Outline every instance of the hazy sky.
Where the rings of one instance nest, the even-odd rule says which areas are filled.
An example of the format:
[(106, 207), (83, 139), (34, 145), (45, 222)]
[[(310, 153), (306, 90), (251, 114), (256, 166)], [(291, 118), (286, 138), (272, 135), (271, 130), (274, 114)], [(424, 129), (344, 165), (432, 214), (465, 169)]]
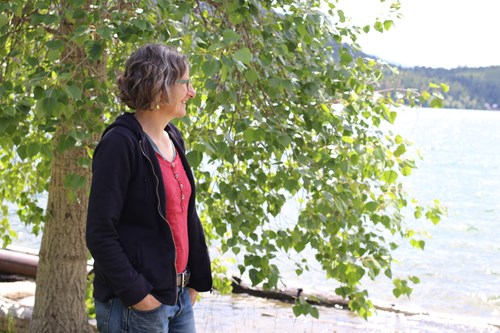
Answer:
[[(381, 33), (373, 31), (361, 38), (359, 42), (366, 53), (372, 54), (393, 63), (405, 66), (419, 66), (452, 68), (460, 66), (477, 67), (483, 66), (500, 65), (500, 0), (401, 0), (401, 19), (395, 19), (395, 24), (389, 32)], [(381, 5), (378, 0), (341, 0), (339, 6), (354, 23), (364, 24), (372, 22), (376, 17), (383, 18), (387, 17), (387, 7), (393, 1), (387, 0), (385, 5)]]

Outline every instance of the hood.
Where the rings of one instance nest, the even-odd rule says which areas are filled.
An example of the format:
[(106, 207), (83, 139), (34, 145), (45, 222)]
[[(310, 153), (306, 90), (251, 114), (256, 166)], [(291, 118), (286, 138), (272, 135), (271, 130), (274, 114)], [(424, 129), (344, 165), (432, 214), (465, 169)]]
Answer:
[[(134, 116), (134, 113), (126, 112), (121, 115), (117, 117), (115, 121), (106, 128), (102, 135), (102, 137), (111, 130), (116, 127), (124, 127), (128, 129), (134, 133), (138, 141), (149, 142), (145, 138), (144, 133), (142, 127), (139, 123)], [(176, 147), (184, 151), (183, 143), (178, 132), (178, 130), (174, 125), (169, 123), (165, 128), (171, 139), (173, 140)]]
[(133, 132), (137, 138), (138, 141), (145, 138), (143, 136), (143, 131), (141, 126), (140, 124), (135, 118), (133, 113), (123, 113), (122, 115), (118, 116), (114, 122), (106, 128), (102, 135), (103, 137), (107, 133), (112, 129), (119, 126), (127, 128)]

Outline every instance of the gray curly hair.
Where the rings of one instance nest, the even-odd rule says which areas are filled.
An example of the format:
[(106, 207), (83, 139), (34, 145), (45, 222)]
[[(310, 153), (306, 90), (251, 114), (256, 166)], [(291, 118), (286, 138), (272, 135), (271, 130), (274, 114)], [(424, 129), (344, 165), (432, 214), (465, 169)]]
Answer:
[(173, 48), (160, 44), (146, 44), (141, 47), (131, 55), (126, 64), (124, 73), (117, 78), (117, 83), (119, 91), (119, 97), (126, 105), (135, 110), (153, 110), (162, 102), (168, 103), (170, 99), (170, 88), (174, 85), (176, 81), (182, 77), (188, 68), (188, 64), (186, 56), (178, 52)]

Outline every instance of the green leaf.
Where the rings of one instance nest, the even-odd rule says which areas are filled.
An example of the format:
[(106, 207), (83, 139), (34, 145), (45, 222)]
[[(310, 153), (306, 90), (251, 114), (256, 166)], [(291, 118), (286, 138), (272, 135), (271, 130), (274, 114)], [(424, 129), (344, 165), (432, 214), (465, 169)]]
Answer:
[(443, 100), (440, 98), (435, 98), (431, 100), (430, 105), (433, 108), (442, 108), (443, 106)]
[(43, 98), (45, 90), (40, 86), (36, 85), (33, 90), (33, 94), (35, 99), (38, 100), (42, 98)]
[(378, 206), (376, 202), (370, 201), (372, 202), (367, 202), (365, 205), (365, 209), (372, 213), (376, 210)]
[(245, 72), (245, 77), (251, 85), (252, 84), (258, 80), (259, 76), (257, 72), (254, 70), (250, 69), (246, 71)]
[(202, 70), (207, 77), (211, 77), (217, 73), (221, 67), (220, 62), (213, 58), (201, 64), (203, 65), (201, 66)]
[(238, 12), (234, 12), (229, 14), (229, 19), (232, 24), (237, 25), (241, 23), (245, 20), (245, 17), (239, 13)]
[(68, 96), (69, 97), (75, 100), (79, 100), (82, 98), (82, 94), (83, 94), (82, 90), (79, 86), (75, 85), (63, 85), (62, 88)]
[(317, 307), (311, 306), (310, 312), (311, 316), (317, 319), (319, 319), (319, 311)]
[(401, 169), (401, 172), (404, 177), (405, 176), (409, 176), (412, 172), (413, 169), (411, 167), (407, 166), (406, 166)]
[(75, 147), (75, 146), (77, 142), (72, 136), (66, 135), (64, 135), (60, 137), (60, 140), (58, 146), (58, 150), (60, 153), (72, 148)]
[(384, 172), (382, 175), (382, 180), (388, 184), (392, 184), (393, 183), (397, 180), (398, 176), (397, 172), (392, 170), (391, 170)]
[(216, 42), (214, 43), (213, 43), (209, 46), (207, 51), (212, 52), (214, 52), (224, 47), (224, 44), (221, 42)]
[(47, 58), (49, 61), (53, 61), (58, 60), (64, 49), (64, 42), (60, 40), (51, 40), (46, 43), (47, 48), (49, 49), (47, 53)]
[(80, 7), (84, 5), (85, 1), (86, 0), (68, 0), (68, 1), (72, 6), (76, 7)]
[(12, 107), (8, 107), (3, 110), (4, 115), (7, 116), (12, 117), (16, 115), (16, 108)]
[(428, 210), (425, 215), (427, 219), (428, 219), (434, 224), (435, 224), (439, 223), (440, 219), (440, 213), (435, 210)]
[(199, 151), (193, 151), (195, 150), (191, 151), (186, 154), (186, 158), (188, 159), (189, 163), (193, 169), (196, 169), (201, 163), (203, 159), (203, 153)]
[(39, 63), (39, 59), (30, 56), (26, 58), (26, 62), (31, 66), (34, 67), (38, 65)]
[(47, 53), (47, 59), (52, 62), (53, 62), (59, 59), (62, 52), (62, 50), (56, 49), (54, 50), (49, 50)]
[(340, 22), (343, 23), (346, 21), (346, 18), (343, 10), (337, 10), (337, 12), (339, 16)]
[(76, 44), (81, 45), (86, 41), (90, 39), (90, 28), (87, 26), (79, 26), (74, 30), (73, 34), (70, 39), (71, 42), (75, 42)]
[(245, 64), (249, 65), (251, 60), (251, 53), (249, 49), (245, 47), (235, 52), (233, 56), (235, 60), (239, 61)]
[(416, 276), (410, 276), (408, 277), (411, 282), (412, 280), (412, 283), (416, 284), (420, 283), (420, 279)]
[(107, 39), (111, 38), (114, 32), (114, 30), (108, 26), (104, 25), (105, 26), (100, 26), (96, 28), (97, 33), (102, 37), (102, 38)]
[(2, 13), (0, 13), (0, 28), (9, 23), (9, 19)]
[(407, 282), (406, 280), (402, 280), (398, 278), (392, 280), (395, 287), (393, 290), (393, 294), (397, 297), (400, 297), (401, 295), (405, 295), (409, 296), (411, 294), (412, 290), (413, 289), (409, 287)]
[(431, 94), (427, 91), (422, 91), (420, 94), (422, 100), (424, 101), (428, 100), (431, 96)]
[(410, 243), (414, 248), (424, 250), (425, 245), (425, 241), (421, 240), (410, 239)]
[(249, 143), (263, 140), (265, 137), (265, 132), (264, 130), (259, 128), (259, 129), (248, 128), (243, 132), (243, 136), (245, 140)]
[(91, 41), (87, 47), (87, 52), (89, 56), (90, 59), (95, 62), (96, 61), (102, 58), (102, 57), (104, 50), (104, 46), (103, 42), (99, 41)]
[(297, 304), (295, 304), (292, 308), (293, 312), (295, 316), (296, 317), (297, 317), (303, 314), (303, 310), (302, 306), (301, 306)]
[(42, 110), (44, 113), (49, 115), (54, 113), (58, 111), (59, 107), (59, 103), (56, 98), (52, 97), (48, 97), (41, 100), (41, 106)]
[(33, 13), (30, 18), (31, 23), (33, 26), (37, 26), (44, 22), (45, 15), (44, 15), (37, 13)]
[(262, 282), (262, 280), (260, 276), (258, 271), (255, 269), (253, 268), (249, 270), (249, 276), (253, 286), (254, 286)]
[(47, 48), (48, 48), (52, 50), (57, 50), (64, 49), (65, 44), (64, 41), (60, 40), (49, 40), (46, 44)]
[(36, 143), (31, 143), (26, 146), (26, 151), (28, 159), (29, 158), (31, 158), (40, 153), (41, 149), (41, 148), (40, 144)]
[(414, 214), (415, 219), (418, 219), (422, 217), (422, 212), (423, 208), (421, 206), (417, 206), (415, 209)]
[(223, 31), (223, 40), (226, 45), (232, 44), (240, 39), (240, 35), (236, 32), (232, 30), (227, 29)]
[(288, 147), (292, 140), (289, 135), (285, 134), (281, 134), (283, 135), (278, 136), (277, 141), (284, 147)]
[(346, 66), (350, 64), (353, 60), (352, 56), (347, 51), (343, 50), (345, 51), (341, 51), (341, 55), (340, 62), (341, 65)]
[(387, 30), (388, 30), (392, 27), (393, 23), (393, 21), (391, 20), (385, 20), (383, 24), (384, 25), (384, 29)]
[(67, 188), (76, 190), (85, 186), (86, 180), (85, 176), (77, 175), (73, 174), (69, 174), (65, 176), (64, 182), (64, 186)]
[(134, 19), (136, 20), (132, 20), (132, 24), (141, 30), (146, 30), (146, 29), (148, 25), (147, 21), (140, 19)]
[(340, 139), (343, 141), (347, 143), (352, 144), (354, 143), (354, 139), (352, 137), (348, 136), (344, 136)]
[(402, 155), (406, 152), (406, 146), (404, 144), (400, 144), (394, 152), (394, 154), (396, 157), (400, 157)]
[(48, 3), (41, 1), (39, 2), (35, 2), (37, 3), (33, 6), (37, 9), (47, 9), (49, 8)]
[(16, 152), (20, 159), (23, 160), (27, 158), (28, 156), (27, 152), (27, 148), (26, 145), (21, 145), (17, 147)]

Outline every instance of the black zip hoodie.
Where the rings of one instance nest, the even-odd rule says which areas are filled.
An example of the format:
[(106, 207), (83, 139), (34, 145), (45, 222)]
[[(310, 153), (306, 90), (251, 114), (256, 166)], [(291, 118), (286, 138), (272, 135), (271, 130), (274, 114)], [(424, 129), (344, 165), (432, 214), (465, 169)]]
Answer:
[[(172, 233), (165, 217), (166, 197), (160, 167), (153, 148), (146, 138), (140, 125), (132, 113), (125, 113), (106, 129), (94, 153), (92, 167), (93, 176), (89, 202), (86, 235), (87, 246), (94, 259), (94, 297), (102, 303), (118, 296), (127, 307), (139, 303), (149, 292), (163, 304), (172, 305), (176, 303), (177, 297), (175, 261), (176, 255)], [(196, 212), (194, 177), (185, 155), (184, 142), (178, 129), (170, 123), (165, 129), (172, 140), (180, 156), (192, 189), (188, 207), (189, 256), (188, 267), (191, 273), (190, 281), (188, 286), (198, 291), (209, 291), (212, 287), (212, 279), (209, 256), (201, 223)]]

